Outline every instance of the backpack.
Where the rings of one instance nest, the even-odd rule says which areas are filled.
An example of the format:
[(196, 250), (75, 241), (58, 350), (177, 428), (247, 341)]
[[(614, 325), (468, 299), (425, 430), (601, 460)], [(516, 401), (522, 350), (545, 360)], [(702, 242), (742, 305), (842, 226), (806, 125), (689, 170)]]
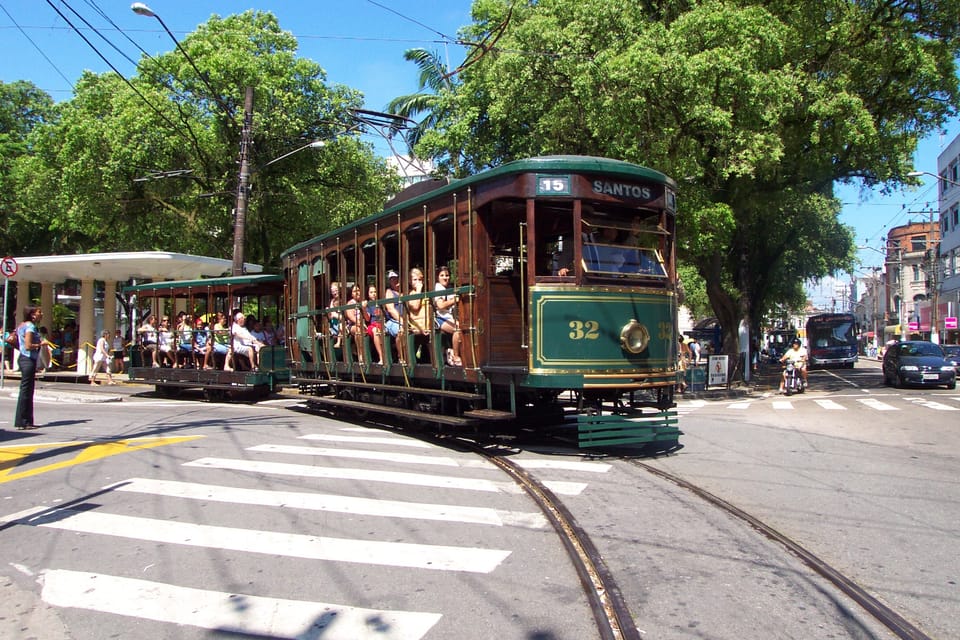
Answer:
[(18, 328), (13, 331), (9, 333), (5, 340), (6, 345), (10, 347), (15, 350), (20, 350), (20, 346)]

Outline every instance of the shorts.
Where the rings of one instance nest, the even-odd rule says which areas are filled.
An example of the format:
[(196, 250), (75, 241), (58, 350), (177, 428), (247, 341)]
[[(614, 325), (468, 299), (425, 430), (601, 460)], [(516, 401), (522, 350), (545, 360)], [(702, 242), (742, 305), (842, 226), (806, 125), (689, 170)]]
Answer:
[(235, 353), (243, 356), (250, 357), (252, 353), (251, 347), (247, 345), (237, 345), (233, 348)]
[(382, 328), (379, 322), (374, 321), (369, 323), (366, 327), (366, 334), (373, 339), (374, 335), (374, 331), (380, 331)]
[(224, 355), (228, 353), (228, 349), (227, 345), (217, 342), (213, 343), (213, 349), (214, 353), (219, 354), (224, 354)]
[(453, 328), (456, 329), (456, 322), (452, 318), (448, 317), (440, 317), (438, 314), (435, 318), (435, 324), (437, 329), (442, 329), (443, 323), (450, 323)]
[(398, 337), (400, 330), (400, 326), (399, 322), (391, 318), (386, 320), (384, 328), (387, 334), (388, 334), (392, 337)]
[(123, 359), (124, 357), (124, 352), (121, 350), (116, 350), (112, 351), (112, 357), (115, 359)]

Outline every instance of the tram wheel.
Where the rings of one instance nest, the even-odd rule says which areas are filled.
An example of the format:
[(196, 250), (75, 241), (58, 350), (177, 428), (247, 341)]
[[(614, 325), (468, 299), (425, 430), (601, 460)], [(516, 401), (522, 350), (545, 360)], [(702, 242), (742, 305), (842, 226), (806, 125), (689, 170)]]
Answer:
[[(366, 420), (370, 412), (364, 409), (352, 408), (344, 408), (339, 410), (345, 416), (361, 421)], [(337, 397), (344, 400), (356, 401), (356, 394), (354, 390), (349, 388), (343, 388), (338, 392)]]

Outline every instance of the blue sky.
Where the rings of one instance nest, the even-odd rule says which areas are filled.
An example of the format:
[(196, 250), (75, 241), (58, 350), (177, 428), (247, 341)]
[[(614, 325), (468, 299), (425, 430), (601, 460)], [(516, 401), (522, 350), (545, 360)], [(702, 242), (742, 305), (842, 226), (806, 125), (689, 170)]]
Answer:
[[(451, 67), (463, 60), (464, 48), (452, 44), (460, 27), (470, 22), (470, 0), (305, 0), (243, 2), (226, 0), (153, 0), (147, 3), (180, 39), (214, 14), (227, 15), (252, 8), (274, 12), (282, 27), (298, 37), (301, 55), (319, 63), (326, 71), (328, 81), (347, 85), (363, 91), (368, 109), (382, 110), (393, 97), (417, 91), (417, 69), (402, 58), (404, 50), (422, 46), (447, 56)], [(172, 50), (173, 44), (157, 20), (133, 14), (128, 0), (0, 0), (0, 81), (30, 80), (58, 100), (69, 99), (72, 85), (85, 68), (100, 73), (110, 69), (52, 8), (51, 3), (77, 25), (82, 26), (70, 6), (135, 61), (140, 53), (116, 29), (121, 30), (151, 54)], [(860, 193), (857, 187), (839, 187), (838, 195), (844, 203), (842, 221), (856, 228), (856, 243), (880, 249), (889, 229), (912, 220), (929, 219), (925, 212), (937, 206), (936, 181), (925, 175), (924, 186), (883, 196), (877, 192)], [(935, 173), (939, 153), (960, 131), (960, 121), (953, 120), (944, 127), (944, 135), (933, 135), (922, 142), (914, 158), (914, 169)], [(132, 75), (133, 65), (84, 27), (85, 34), (123, 74)], [(833, 296), (833, 282), (829, 280), (809, 290), (818, 305)], [(882, 255), (876, 251), (863, 250), (858, 254), (866, 267), (882, 264)], [(386, 146), (371, 137), (379, 152), (387, 153)]]
[[(454, 67), (464, 58), (463, 48), (452, 44), (460, 26), (470, 23), (470, 0), (263, 0), (249, 1), (211, 0), (152, 0), (145, 2), (180, 40), (214, 14), (225, 16), (252, 8), (276, 14), (281, 27), (298, 37), (301, 56), (312, 59), (327, 71), (327, 82), (347, 85), (363, 91), (368, 109), (380, 111), (395, 97), (417, 91), (418, 68), (403, 59), (404, 50), (418, 47), (430, 49), (448, 57)], [(134, 73), (134, 65), (82, 23), (77, 13), (133, 60), (139, 60), (140, 52), (127, 36), (152, 55), (172, 50), (175, 45), (156, 19), (135, 15), (128, 0), (0, 0), (0, 81), (30, 80), (58, 100), (70, 99), (73, 84), (84, 70), (110, 73), (110, 68), (52, 7), (59, 9), (121, 73), (129, 77)]]

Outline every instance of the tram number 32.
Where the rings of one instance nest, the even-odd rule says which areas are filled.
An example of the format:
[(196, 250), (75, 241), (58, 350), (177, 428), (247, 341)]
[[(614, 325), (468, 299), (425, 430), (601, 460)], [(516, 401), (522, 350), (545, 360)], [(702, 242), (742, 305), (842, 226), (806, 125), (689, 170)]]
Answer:
[(599, 338), (599, 322), (589, 320), (587, 321), (571, 321), (568, 326), (572, 329), (568, 336), (572, 340), (595, 340)]

